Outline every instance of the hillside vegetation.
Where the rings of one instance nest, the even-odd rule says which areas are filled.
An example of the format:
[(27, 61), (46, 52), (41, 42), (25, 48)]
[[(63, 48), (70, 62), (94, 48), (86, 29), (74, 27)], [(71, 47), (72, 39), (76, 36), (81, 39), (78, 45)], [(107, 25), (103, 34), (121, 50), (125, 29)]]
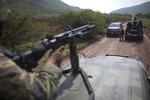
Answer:
[(144, 26), (144, 27), (149, 28), (150, 28), (150, 13), (144, 14), (138, 13), (140, 14), (135, 15), (139, 18), (142, 19)]
[(81, 38), (80, 42), (88, 43), (89, 41), (93, 41), (98, 37), (105, 34), (105, 31), (107, 26), (110, 22), (117, 21), (121, 21), (125, 22), (127, 20), (131, 17), (130, 15), (112, 14), (109, 15), (100, 13), (101, 12), (95, 12), (91, 10), (82, 10), (77, 12), (69, 11), (64, 12), (59, 14), (58, 16), (52, 17), (42, 17), (37, 19), (32, 13), (21, 13), (18, 10), (14, 9), (13, 11), (12, 9), (12, 14), (9, 16), (7, 21), (4, 27), (4, 33), (0, 38), (0, 45), (4, 46), (9, 49), (16, 52), (20, 51), (24, 51), (31, 48), (36, 45), (40, 43), (44, 38), (46, 35), (50, 34), (55, 35), (53, 34), (58, 34), (68, 30), (68, 25), (72, 26), (72, 28), (76, 28), (86, 24), (89, 22), (93, 24), (95, 24), (95, 26), (91, 33), (82, 39)]
[(150, 13), (150, 1), (148, 2), (146, 2), (139, 5), (128, 7), (119, 9), (111, 12), (112, 13), (117, 13), (126, 14), (135, 15), (139, 13), (143, 14)]
[(6, 0), (6, 2), (11, 9), (18, 9), (16, 10), (23, 12), (21, 13), (26, 13), (41, 14), (57, 14), (62, 11), (64, 10), (68, 10), (69, 9), (74, 11), (78, 11), (81, 9), (77, 7), (73, 7), (66, 4), (60, 0)]

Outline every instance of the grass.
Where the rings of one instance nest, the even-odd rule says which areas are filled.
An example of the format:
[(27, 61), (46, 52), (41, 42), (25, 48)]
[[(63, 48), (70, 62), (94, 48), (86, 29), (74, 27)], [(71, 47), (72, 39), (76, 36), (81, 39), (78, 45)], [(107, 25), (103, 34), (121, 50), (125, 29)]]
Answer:
[(142, 19), (144, 27), (150, 28), (150, 19), (146, 18), (144, 18)]

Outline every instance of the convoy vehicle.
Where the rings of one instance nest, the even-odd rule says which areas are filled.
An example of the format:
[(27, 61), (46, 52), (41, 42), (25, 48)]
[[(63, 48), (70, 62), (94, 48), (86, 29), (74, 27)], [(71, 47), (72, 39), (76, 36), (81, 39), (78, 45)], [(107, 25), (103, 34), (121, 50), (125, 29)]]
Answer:
[(131, 37), (135, 37), (141, 39), (139, 40), (143, 40), (143, 25), (141, 20), (136, 20), (138, 19), (134, 20), (134, 19), (130, 21), (128, 21), (127, 26), (125, 30), (125, 40), (129, 39)]
[(59, 87), (53, 98), (55, 100), (150, 100), (150, 84), (149, 82), (150, 80), (147, 75), (146, 65), (142, 62), (138, 60), (129, 58), (127, 56), (111, 55), (108, 55), (104, 56), (99, 56), (91, 58), (81, 59), (80, 60), (80, 66), (78, 72), (79, 73), (73, 73), (73, 68), (72, 70), (71, 65), (69, 65), (63, 70), (64, 74), (60, 82)]
[(106, 35), (107, 37), (112, 36), (119, 36), (119, 35), (123, 29), (122, 29), (121, 25), (122, 27), (122, 23), (120, 22), (114, 22), (110, 24), (107, 29)]

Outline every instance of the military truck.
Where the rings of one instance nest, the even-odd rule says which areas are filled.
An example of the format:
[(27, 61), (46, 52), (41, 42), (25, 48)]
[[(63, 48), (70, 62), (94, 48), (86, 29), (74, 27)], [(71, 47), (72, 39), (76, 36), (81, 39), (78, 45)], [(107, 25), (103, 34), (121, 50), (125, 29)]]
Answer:
[(143, 26), (142, 21), (135, 18), (133, 19), (132, 20), (127, 22), (127, 25), (125, 31), (125, 40), (127, 40), (131, 37), (140, 38), (138, 39), (143, 40)]

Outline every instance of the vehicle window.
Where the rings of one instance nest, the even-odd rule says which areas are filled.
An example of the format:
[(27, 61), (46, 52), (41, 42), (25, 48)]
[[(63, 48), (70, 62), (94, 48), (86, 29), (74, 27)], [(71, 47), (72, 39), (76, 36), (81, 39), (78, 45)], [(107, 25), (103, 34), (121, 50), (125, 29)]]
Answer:
[(120, 24), (110, 24), (109, 27), (120, 27)]

